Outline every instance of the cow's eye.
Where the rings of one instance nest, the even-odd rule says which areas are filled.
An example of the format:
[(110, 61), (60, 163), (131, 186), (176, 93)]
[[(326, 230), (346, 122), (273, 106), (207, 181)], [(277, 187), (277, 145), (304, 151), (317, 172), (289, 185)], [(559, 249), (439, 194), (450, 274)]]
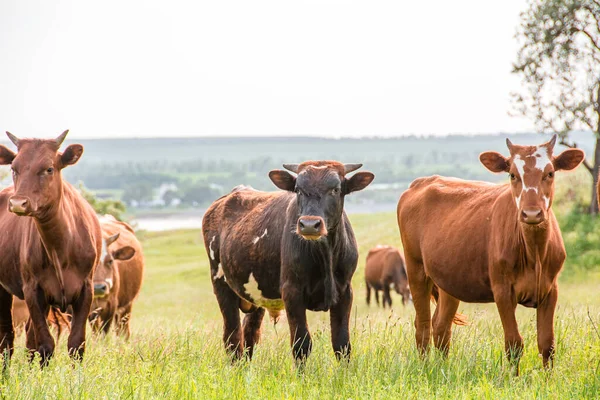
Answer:
[(340, 193), (340, 189), (339, 188), (335, 188), (331, 190), (331, 194), (334, 195), (338, 195)]
[(549, 172), (547, 176), (549, 178), (553, 178), (554, 174), (553, 172)]
[(515, 180), (516, 178), (515, 174), (514, 173), (510, 173), (510, 178), (511, 180)]
[(108, 265), (111, 266), (113, 265), (114, 261), (113, 259), (112, 259), (108, 261)]
[(53, 174), (54, 170), (54, 168), (53, 167), (49, 167), (46, 171), (47, 174)]

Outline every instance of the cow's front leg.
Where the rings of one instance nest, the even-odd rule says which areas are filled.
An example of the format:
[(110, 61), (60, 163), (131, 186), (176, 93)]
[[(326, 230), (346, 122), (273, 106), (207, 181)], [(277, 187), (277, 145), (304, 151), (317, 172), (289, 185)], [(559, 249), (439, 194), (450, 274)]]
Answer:
[(284, 302), (289, 325), (292, 350), (296, 361), (302, 363), (309, 356), (312, 349), (312, 343), (307, 324), (306, 317), (306, 309), (300, 292), (295, 288), (293, 284), (285, 284), (282, 289), (282, 295)]
[(71, 331), (68, 338), (68, 349), (70, 357), (82, 360), (85, 348), (86, 324), (90, 311), (93, 298), (92, 279), (85, 279), (80, 294), (74, 301), (72, 304), (73, 308), (73, 317), (71, 323)]
[(41, 358), (40, 362), (42, 367), (46, 366), (53, 354), (55, 348), (55, 344), (47, 323), (47, 318), (49, 307), (44, 293), (41, 287), (37, 284), (28, 282), (23, 286), (25, 300), (30, 314), (30, 324), (27, 335), (27, 344), (32, 360), (35, 350), (39, 353)]
[(554, 348), (555, 348), (554, 337), (554, 314), (558, 297), (558, 286), (556, 282), (544, 301), (538, 306), (537, 313), (537, 325), (538, 349), (543, 358), (543, 365), (547, 368), (553, 366)]
[(515, 311), (517, 303), (513, 292), (510, 287), (503, 287), (493, 291), (495, 299), (503, 327), (505, 339), (505, 351), (509, 361), (515, 369), (515, 375), (519, 375), (519, 364), (523, 349), (523, 340), (518, 330), (518, 325), (516, 320)]
[(345, 292), (340, 297), (338, 303), (333, 306), (330, 311), (331, 333), (332, 346), (335, 354), (338, 360), (345, 356), (349, 357), (351, 350), (349, 327), (350, 317), (353, 299), (353, 293), (351, 285), (349, 284)]
[(0, 351), (4, 359), (4, 368), (7, 368), (8, 362), (12, 355), (14, 347), (14, 331), (12, 317), (12, 312), (13, 296), (0, 286)]

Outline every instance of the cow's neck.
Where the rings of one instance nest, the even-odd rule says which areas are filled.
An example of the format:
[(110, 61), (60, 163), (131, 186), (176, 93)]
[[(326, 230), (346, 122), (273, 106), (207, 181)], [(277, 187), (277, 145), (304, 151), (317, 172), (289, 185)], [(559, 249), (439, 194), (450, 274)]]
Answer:
[(518, 221), (518, 227), (525, 258), (524, 259), (527, 263), (526, 267), (534, 267), (536, 262), (543, 261), (546, 257), (548, 242), (549, 236), (550, 238), (551, 224), (547, 220), (538, 225), (527, 225)]

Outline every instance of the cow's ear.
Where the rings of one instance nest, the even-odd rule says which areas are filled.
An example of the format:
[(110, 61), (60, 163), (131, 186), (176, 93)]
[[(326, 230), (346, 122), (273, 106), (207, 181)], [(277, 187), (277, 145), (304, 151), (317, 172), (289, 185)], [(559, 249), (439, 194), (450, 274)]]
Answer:
[(479, 157), (480, 161), (486, 168), (492, 172), (496, 173), (505, 172), (509, 172), (510, 168), (510, 165), (507, 159), (499, 153), (490, 151), (490, 152), (481, 153)]
[(373, 173), (366, 171), (362, 171), (364, 172), (359, 172), (355, 174), (350, 178), (345, 181), (344, 188), (344, 194), (348, 194), (353, 192), (362, 190), (366, 187), (373, 181), (375, 177)]
[(0, 165), (10, 165), (16, 156), (16, 154), (9, 149), (2, 145), (0, 145)]
[(131, 259), (135, 254), (135, 252), (136, 252), (134, 248), (130, 246), (126, 246), (121, 248), (120, 248), (112, 253), (114, 259), (123, 261)]
[(269, 176), (273, 183), (279, 188), (283, 190), (290, 191), (294, 191), (295, 189), (296, 178), (288, 172), (283, 170), (273, 170), (269, 172)]
[(555, 170), (571, 170), (577, 167), (585, 158), (585, 153), (580, 149), (567, 149), (554, 158), (553, 163)]
[(75, 164), (81, 157), (83, 153), (83, 146), (79, 144), (72, 144), (67, 147), (61, 156), (61, 163), (63, 168), (67, 166)]

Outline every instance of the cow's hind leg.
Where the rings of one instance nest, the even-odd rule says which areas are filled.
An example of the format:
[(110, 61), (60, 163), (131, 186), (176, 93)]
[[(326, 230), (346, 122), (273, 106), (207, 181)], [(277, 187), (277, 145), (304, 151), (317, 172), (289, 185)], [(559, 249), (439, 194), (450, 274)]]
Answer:
[(374, 296), (376, 301), (377, 306), (379, 306), (380, 305), (379, 292), (377, 288), (375, 287), (373, 288), (374, 292)]
[(409, 285), (413, 298), (413, 303), (416, 312), (415, 321), (415, 335), (417, 348), (423, 356), (427, 350), (430, 342), (431, 330), (431, 296), (433, 283), (430, 278), (426, 275), (423, 263), (415, 260), (407, 256), (406, 261)]
[(12, 355), (14, 347), (14, 330), (12, 318), (12, 308), (13, 298), (12, 294), (8, 293), (4, 288), (0, 287), (0, 351), (4, 359), (4, 367), (6, 368), (9, 360)]
[(390, 284), (388, 283), (384, 283), (383, 288), (383, 300), (382, 300), (384, 309), (386, 307), (386, 303), (391, 309), (392, 305), (392, 302), (390, 290)]
[(369, 307), (370, 304), (371, 298), (371, 288), (368, 282), (366, 281), (365, 280), (366, 292), (366, 303)]
[(231, 353), (234, 359), (240, 359), (243, 353), (244, 340), (239, 311), (240, 303), (240, 299), (237, 295), (227, 284), (223, 278), (213, 279), (213, 287), (224, 322), (223, 342), (227, 351)]
[(253, 355), (254, 347), (260, 340), (261, 332), (261, 326), (263, 318), (265, 314), (265, 308), (258, 307), (253, 311), (249, 313), (244, 317), (243, 326), (243, 331), (244, 345), (246, 353), (248, 358), (251, 359)]
[(129, 305), (120, 309), (115, 315), (116, 332), (118, 336), (124, 337), (126, 341), (129, 339), (131, 334), (130, 323), (132, 308), (131, 302)]
[(450, 344), (452, 324), (458, 308), (460, 301), (439, 288), (439, 295), (436, 309), (435, 310), (433, 318), (433, 334), (435, 347), (447, 356)]
[(349, 284), (345, 292), (340, 297), (338, 303), (333, 306), (330, 311), (331, 331), (332, 346), (335, 354), (338, 360), (345, 356), (349, 357), (351, 349), (349, 330), (350, 317), (353, 299), (353, 293), (351, 285)]

